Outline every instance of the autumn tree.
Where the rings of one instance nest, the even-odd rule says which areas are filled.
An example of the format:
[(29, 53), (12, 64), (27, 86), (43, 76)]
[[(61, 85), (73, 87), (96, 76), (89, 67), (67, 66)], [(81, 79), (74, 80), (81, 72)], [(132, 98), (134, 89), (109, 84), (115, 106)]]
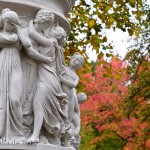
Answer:
[[(126, 73), (125, 63), (117, 58), (113, 58), (111, 62), (106, 64), (106, 62), (102, 60), (99, 60), (98, 65), (95, 71), (95, 76), (93, 76), (89, 73), (85, 74), (81, 78), (81, 82), (84, 87), (85, 91), (88, 95), (89, 98), (88, 101), (81, 105), (82, 121), (82, 142), (81, 149), (83, 150), (90, 149), (88, 150), (94, 149), (98, 149), (96, 148), (103, 149), (105, 146), (105, 149), (111, 149), (115, 144), (115, 149), (122, 147), (127, 141), (126, 137), (131, 131), (124, 131), (122, 134), (121, 132), (123, 129), (127, 118), (126, 118), (123, 110), (125, 106), (124, 105), (123, 101), (126, 94), (127, 89), (126, 82), (128, 81), (128, 77)], [(130, 122), (126, 124), (128, 126)]]
[(141, 149), (141, 150), (150, 148), (150, 115), (149, 95), (150, 72), (148, 63), (147, 58), (143, 60), (143, 64), (141, 66), (138, 71), (138, 78), (135, 79), (137, 80), (131, 81), (134, 75), (127, 72), (129, 68), (129, 62), (126, 61), (124, 62), (117, 58), (113, 58), (111, 62), (107, 63), (100, 60), (96, 68), (95, 72), (95, 76), (92, 76), (91, 73), (85, 74), (81, 76), (81, 88), (88, 94), (89, 98), (85, 103), (81, 105), (82, 127), (82, 139), (81, 150), (110, 149), (114, 150), (119, 149), (131, 150), (135, 149)]
[(134, 43), (130, 48), (129, 52), (126, 56), (126, 60), (128, 60), (128, 66), (127, 71), (130, 76), (130, 83), (128, 93), (126, 99), (127, 111), (126, 109), (127, 117), (129, 118), (133, 116), (138, 120), (138, 122), (139, 126), (143, 126), (142, 127), (137, 135), (135, 135), (136, 139), (136, 143), (137, 141), (139, 143), (138, 148), (145, 149), (150, 149), (150, 98), (150, 31), (150, 21), (149, 23), (150, 15), (150, 11), (149, 11), (147, 6), (146, 5), (143, 9), (144, 19), (140, 21), (144, 22), (143, 30), (141, 32), (139, 36), (134, 38)]
[(135, 1), (131, 0), (77, 0), (76, 4), (71, 12), (68, 17), (71, 24), (71, 29), (72, 27), (71, 33), (69, 37), (68, 42), (65, 49), (66, 56), (70, 56), (76, 51), (81, 51), (82, 54), (84, 54), (85, 58), (89, 58), (86, 54), (86, 50), (90, 48), (91, 48), (96, 51), (98, 57), (102, 57), (102, 53), (107, 53), (107, 57), (110, 57), (113, 51), (113, 48), (111, 44), (107, 42), (107, 37), (105, 33), (105, 29), (109, 29), (111, 28), (115, 29), (119, 29), (123, 31), (124, 32), (128, 32), (130, 36), (134, 35), (138, 36), (141, 29), (142, 24), (141, 19), (143, 15), (142, 11), (143, 5), (145, 0), (139, 0)]

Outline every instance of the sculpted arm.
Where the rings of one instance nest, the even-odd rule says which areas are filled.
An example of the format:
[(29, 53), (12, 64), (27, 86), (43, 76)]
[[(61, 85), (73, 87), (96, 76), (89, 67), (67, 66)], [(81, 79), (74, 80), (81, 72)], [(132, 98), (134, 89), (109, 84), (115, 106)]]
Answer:
[(37, 32), (36, 31), (33, 25), (33, 21), (31, 20), (29, 23), (29, 34), (35, 41), (41, 45), (47, 47), (45, 46), (49, 46), (54, 43), (53, 42), (53, 41), (49, 39), (44, 37)]
[(60, 76), (60, 79), (62, 83), (71, 88), (75, 88), (78, 84), (79, 80), (79, 77), (76, 77), (76, 78), (73, 82), (66, 79), (62, 76)]
[(33, 50), (32, 44), (29, 38), (28, 38), (18, 29), (17, 28), (17, 33), (22, 43), (25, 48), (27, 54), (34, 59), (45, 63), (50, 63), (51, 62), (50, 58), (40, 54), (39, 52), (34, 49)]
[(43, 55), (42, 55), (34, 49), (31, 47), (30, 47), (26, 49), (27, 54), (34, 59), (38, 61), (40, 61), (46, 63), (51, 63), (53, 60), (50, 58)]

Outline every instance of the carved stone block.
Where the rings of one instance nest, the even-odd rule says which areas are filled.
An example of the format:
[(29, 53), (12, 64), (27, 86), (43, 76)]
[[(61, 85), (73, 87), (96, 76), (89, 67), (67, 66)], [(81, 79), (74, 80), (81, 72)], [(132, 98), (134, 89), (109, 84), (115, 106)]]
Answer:
[(20, 150), (76, 150), (72, 147), (66, 147), (58, 146), (50, 144), (44, 145), (46, 144), (41, 145), (43, 144), (39, 144), (35, 145), (13, 145), (9, 146), (11, 145), (6, 145), (0, 146), (0, 149), (9, 150), (15, 150), (13, 149)]

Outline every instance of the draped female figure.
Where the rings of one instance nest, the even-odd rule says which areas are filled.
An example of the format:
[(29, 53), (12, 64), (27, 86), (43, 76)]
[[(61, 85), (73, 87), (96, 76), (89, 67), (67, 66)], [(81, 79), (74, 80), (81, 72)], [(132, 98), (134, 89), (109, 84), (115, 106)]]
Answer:
[(22, 109), (21, 104), (22, 84), (22, 73), (20, 55), (20, 51), (21, 47), (18, 38), (17, 34), (14, 31), (15, 24), (18, 24), (18, 16), (15, 12), (8, 9), (4, 9), (2, 12), (2, 18), (3, 24), (2, 28), (0, 32), (0, 138), (5, 138), (7, 141), (11, 138), (15, 138), (16, 140), (16, 136), (18, 136), (22, 135)]
[[(60, 36), (62, 31), (64, 35), (66, 33), (65, 32), (62, 28), (58, 27), (52, 28), (50, 32), (52, 34), (52, 38), (49, 39), (41, 36), (38, 33), (34, 28), (33, 23), (34, 22), (30, 21), (29, 26), (30, 29), (29, 33), (33, 40), (34, 39), (37, 43), (41, 43), (39, 49), (40, 54), (45, 55), (43, 56), (51, 57), (53, 61), (51, 64), (41, 63), (39, 63), (38, 70), (38, 74), (37, 87), (33, 101), (34, 122), (34, 129), (33, 134), (29, 140), (27, 141), (30, 143), (35, 142), (39, 142), (39, 137), (42, 126), (44, 126), (47, 131), (50, 135), (56, 135), (57, 139), (58, 138), (58, 134), (61, 133), (65, 132), (65, 129), (69, 123), (68, 119), (64, 111), (63, 110), (64, 105), (67, 103), (67, 95), (62, 91), (60, 82), (56, 72), (56, 62), (58, 52), (56, 51), (60, 48), (58, 48), (57, 41), (56, 37)], [(61, 56), (60, 59), (62, 59)]]

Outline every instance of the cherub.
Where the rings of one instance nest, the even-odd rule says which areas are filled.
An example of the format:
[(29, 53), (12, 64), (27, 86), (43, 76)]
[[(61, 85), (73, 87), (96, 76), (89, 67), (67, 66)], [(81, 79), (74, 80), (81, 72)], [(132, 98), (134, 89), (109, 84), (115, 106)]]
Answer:
[(84, 103), (87, 98), (87, 95), (83, 92), (81, 92), (77, 94), (78, 102), (80, 104)]
[[(69, 67), (65, 66), (64, 65), (64, 69), (61, 75), (59, 75), (60, 80), (62, 84), (62, 88), (65, 93), (67, 94), (68, 98), (68, 104), (69, 102), (66, 112), (67, 110), (66, 114), (67, 114), (69, 119), (72, 124), (71, 128), (70, 129), (66, 131), (66, 136), (65, 134), (62, 138), (62, 144), (65, 146), (71, 145), (75, 147), (76, 143), (78, 145), (77, 143), (80, 143), (80, 138), (79, 134), (80, 130), (80, 111), (78, 101), (81, 101), (82, 96), (81, 95), (83, 94), (79, 94), (79, 96), (77, 97), (76, 91), (75, 87), (78, 85), (79, 79), (79, 78), (76, 73), (76, 70), (78, 70), (82, 67), (84, 63), (84, 59), (82, 55), (79, 54), (81, 53), (76, 52), (72, 57), (69, 63)], [(79, 100), (78, 98), (79, 97)]]
[[(74, 126), (77, 133), (78, 135), (81, 127), (80, 122), (80, 115), (78, 114), (79, 110), (78, 110), (79, 108), (79, 104), (81, 104), (87, 99), (87, 95), (85, 93), (81, 92), (77, 94), (78, 103), (76, 100), (74, 107), (74, 113), (72, 117), (72, 121), (73, 125)], [(75, 93), (76, 95), (76, 92)]]
[[(79, 132), (81, 127), (80, 122), (80, 116), (78, 115), (79, 109), (78, 105), (84, 103), (87, 98), (87, 95), (85, 93), (81, 92), (77, 94), (78, 104), (76, 100), (74, 107), (74, 112), (72, 120), (72, 127), (68, 130), (67, 131), (65, 136), (63, 140), (63, 145), (67, 146), (66, 145), (72, 146), (76, 149), (78, 149), (78, 148), (80, 144), (80, 140), (81, 142)], [(76, 94), (76, 89), (75, 92)]]
[[(69, 138), (67, 139), (66, 140), (66, 141), (69, 140), (68, 143), (76, 149), (78, 149), (78, 148), (80, 144), (80, 137), (79, 132), (81, 127), (80, 123), (81, 125), (80, 120), (80, 116), (78, 115), (79, 109), (78, 111), (79, 107), (79, 104), (81, 104), (87, 99), (87, 95), (85, 93), (81, 92), (77, 94), (78, 104), (76, 100), (74, 108), (74, 113), (72, 121), (72, 128), (68, 130), (67, 134)], [(75, 92), (76, 94), (76, 91)]]
[(68, 98), (68, 108), (67, 112), (69, 120), (75, 124), (77, 133), (79, 133), (80, 129), (80, 120), (76, 121), (75, 121), (78, 115), (78, 118), (80, 118), (80, 112), (78, 102), (78, 100), (75, 88), (78, 85), (79, 79), (78, 75), (76, 74), (76, 70), (78, 70), (83, 66), (84, 62), (84, 58), (80, 53), (76, 52), (72, 57), (69, 63), (69, 67), (64, 67), (64, 71), (62, 73), (59, 77), (62, 84), (62, 88), (65, 93), (67, 94)]

